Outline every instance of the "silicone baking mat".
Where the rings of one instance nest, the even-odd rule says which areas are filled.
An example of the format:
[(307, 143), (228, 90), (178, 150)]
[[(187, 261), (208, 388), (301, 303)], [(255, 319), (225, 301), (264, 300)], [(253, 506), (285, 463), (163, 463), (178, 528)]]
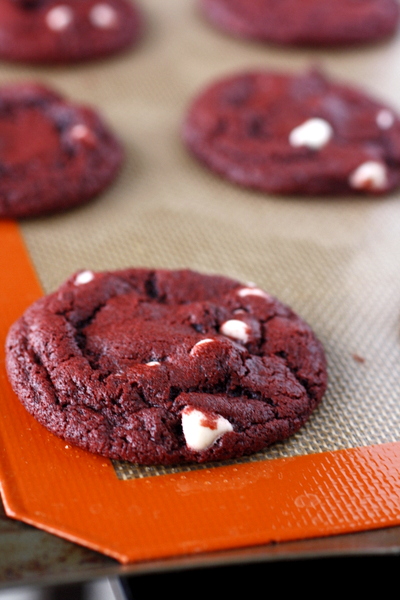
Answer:
[(400, 284), (400, 193), (379, 199), (346, 197), (339, 199), (274, 197), (238, 188), (206, 171), (187, 154), (179, 138), (183, 114), (193, 95), (217, 77), (252, 67), (298, 72), (318, 65), (330, 77), (359, 86), (400, 110), (398, 95), (400, 36), (378, 45), (338, 50), (291, 50), (236, 40), (217, 31), (202, 19), (193, 0), (137, 0), (145, 15), (146, 31), (139, 48), (100, 62), (56, 68), (1, 64), (0, 83), (26, 79), (40, 80), (74, 99), (97, 107), (122, 139), (126, 149), (126, 161), (120, 177), (110, 189), (88, 205), (59, 215), (1, 224), (1, 332), (4, 339), (9, 326), (36, 297), (53, 290), (76, 269), (108, 270), (130, 266), (189, 268), (255, 282), (291, 306), (309, 322), (327, 350), (330, 382), (323, 403), (298, 435), (248, 459), (230, 463), (170, 469), (144, 468), (91, 456), (55, 439), (25, 413), (9, 387), (1, 356), (0, 389), (0, 480), (7, 514), (126, 562), (392, 526), (400, 523), (400, 359), (399, 336)]

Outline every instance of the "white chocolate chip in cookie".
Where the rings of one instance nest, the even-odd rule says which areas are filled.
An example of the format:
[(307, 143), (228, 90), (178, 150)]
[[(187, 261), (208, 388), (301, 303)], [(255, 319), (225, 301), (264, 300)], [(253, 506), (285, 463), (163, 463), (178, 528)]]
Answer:
[(216, 440), (226, 433), (233, 431), (233, 427), (229, 421), (220, 415), (208, 415), (193, 407), (186, 406), (182, 412), (182, 427), (187, 446), (196, 451), (204, 450), (214, 444)]
[(65, 29), (72, 23), (73, 19), (73, 11), (69, 6), (65, 5), (58, 5), (49, 10), (45, 17), (46, 23), (49, 28), (54, 31), (61, 31)]
[(87, 146), (92, 147), (96, 144), (96, 136), (88, 126), (82, 123), (79, 123), (72, 126), (70, 130), (70, 135), (73, 140), (80, 142)]
[(238, 292), (239, 297), (254, 296), (262, 297), (267, 299), (271, 297), (267, 294), (267, 293), (260, 289), (256, 287), (243, 287), (245, 288), (241, 288)]
[(368, 190), (381, 190), (386, 188), (388, 181), (386, 165), (381, 162), (375, 161), (367, 161), (362, 164), (350, 174), (349, 181), (350, 186), (355, 189)]
[(145, 362), (146, 366), (151, 366), (149, 367), (161, 365), (159, 361), (150, 361), (146, 363)]
[(81, 272), (75, 277), (74, 283), (76, 285), (82, 285), (88, 283), (94, 279), (94, 274), (91, 270), (86, 270)]
[(94, 5), (90, 11), (89, 15), (89, 19), (93, 26), (102, 29), (108, 29), (116, 26), (118, 22), (118, 15), (116, 10), (109, 4), (104, 2), (105, 3), (99, 3)]
[(294, 147), (300, 147), (304, 146), (314, 150), (319, 150), (329, 142), (333, 134), (333, 130), (330, 124), (322, 118), (313, 118), (306, 121), (291, 131), (289, 138), (290, 145)]
[(90, 133), (89, 129), (86, 125), (82, 124), (76, 124), (71, 128), (70, 133), (73, 138), (78, 139), (83, 139), (87, 137)]
[(379, 128), (384, 130), (388, 129), (392, 127), (395, 121), (395, 119), (394, 115), (390, 110), (386, 109), (382, 109), (377, 113), (376, 118), (376, 122)]
[(232, 319), (223, 323), (220, 328), (220, 333), (230, 338), (246, 343), (249, 339), (250, 329), (248, 325), (244, 322), (240, 320)]
[(215, 342), (215, 340), (211, 338), (204, 338), (196, 343), (192, 348), (190, 351), (190, 355), (196, 354), (199, 346), (200, 346)]

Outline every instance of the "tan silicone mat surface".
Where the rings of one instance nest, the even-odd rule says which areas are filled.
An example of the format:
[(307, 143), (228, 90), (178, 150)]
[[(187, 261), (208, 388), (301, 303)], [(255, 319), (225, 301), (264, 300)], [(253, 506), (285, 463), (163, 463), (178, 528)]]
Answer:
[(189, 157), (180, 141), (180, 128), (184, 112), (192, 96), (215, 78), (250, 66), (297, 72), (318, 64), (329, 76), (360, 86), (399, 110), (400, 36), (377, 46), (331, 51), (274, 48), (233, 39), (215, 30), (200, 18), (194, 0), (138, 0), (146, 18), (146, 33), (139, 48), (109, 60), (71, 67), (43, 68), (1, 65), (0, 80), (39, 79), (76, 100), (97, 106), (125, 144), (127, 154), (124, 169), (115, 185), (94, 202), (72, 212), (21, 222), (23, 236), (44, 290), (50, 292), (74, 271), (83, 268), (102, 270), (133, 266), (178, 268), (185, 267), (255, 282), (290, 305), (309, 322), (326, 347), (329, 366), (329, 386), (323, 404), (297, 436), (268, 450), (264, 456), (275, 458), (400, 440), (400, 356), (399, 341), (400, 281), (400, 193), (383, 199), (327, 198), (301, 199), (269, 196), (240, 189), (214, 176)]

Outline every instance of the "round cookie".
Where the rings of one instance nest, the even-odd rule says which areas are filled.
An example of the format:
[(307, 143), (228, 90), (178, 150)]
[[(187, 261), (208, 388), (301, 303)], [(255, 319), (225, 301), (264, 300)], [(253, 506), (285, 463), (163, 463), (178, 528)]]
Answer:
[(395, 34), (399, 23), (399, 6), (397, 0), (337, 0), (333, 2), (317, 0), (199, 0), (200, 11), (209, 21), (225, 32), (241, 38), (250, 39), (286, 45), (337, 46), (380, 41)]
[(308, 325), (288, 307), (259, 288), (221, 276), (203, 274), (188, 270), (127, 269), (113, 272), (80, 271), (69, 278), (57, 291), (42, 298), (28, 308), (10, 329), (6, 344), (6, 362), (9, 379), (22, 404), (46, 428), (69, 443), (113, 459), (121, 459), (141, 464), (173, 464), (224, 460), (254, 453), (297, 432), (321, 401), (327, 385), (326, 359), (322, 345)]
[(0, 59), (30, 63), (69, 63), (106, 57), (134, 46), (139, 39), (143, 28), (141, 13), (131, 0), (3, 0), (0, 4)]
[(257, 70), (231, 75), (213, 83), (195, 97), (188, 108), (182, 127), (183, 142), (191, 153), (205, 166), (234, 183), (265, 192), (280, 194), (384, 194), (400, 185), (400, 118), (392, 109), (358, 89), (331, 81), (320, 72), (312, 71), (299, 75)]
[(117, 175), (123, 160), (123, 150), (120, 143), (97, 112), (89, 107), (70, 102), (54, 91), (38, 83), (18, 83), (0, 87), (0, 218), (19, 218), (32, 217), (65, 210), (87, 202), (112, 183)]

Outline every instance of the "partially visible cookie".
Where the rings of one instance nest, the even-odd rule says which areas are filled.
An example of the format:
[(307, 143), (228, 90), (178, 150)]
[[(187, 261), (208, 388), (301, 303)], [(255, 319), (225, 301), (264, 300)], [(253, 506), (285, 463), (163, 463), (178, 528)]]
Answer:
[(62, 211), (87, 202), (110, 185), (117, 175), (123, 160), (123, 150), (122, 145), (97, 111), (90, 107), (74, 103), (45, 86), (31, 82), (6, 85), (0, 88), (0, 218), (24, 218)]
[(0, 4), (0, 59), (30, 63), (69, 63), (106, 57), (131, 47), (139, 40), (143, 27), (142, 16), (135, 3), (130, 0), (2, 0)]
[(185, 145), (196, 158), (214, 172), (237, 184), (265, 192), (291, 194), (367, 194), (380, 195), (387, 193), (400, 185), (400, 118), (393, 109), (356, 88), (332, 81), (320, 72), (315, 70), (302, 74), (291, 74), (258, 70), (231, 75), (213, 82), (198, 94), (189, 105), (182, 127), (182, 134)]
[(221, 276), (203, 274), (188, 270), (127, 269), (113, 272), (80, 271), (69, 278), (58, 290), (34, 303), (11, 328), (7, 338), (6, 361), (10, 382), (23, 405), (42, 424), (57, 436), (90, 452), (142, 464), (170, 464), (224, 460), (254, 453), (297, 432), (320, 403), (327, 385), (326, 359), (322, 345), (309, 326), (287, 306), (257, 287)]
[(335, 46), (359, 43), (375, 42), (387, 38), (396, 32), (399, 22), (399, 6), (397, 0), (336, 0), (332, 2), (322, 0), (198, 0), (201, 10), (208, 20), (225, 32), (243, 38), (288, 45), (302, 45)]

